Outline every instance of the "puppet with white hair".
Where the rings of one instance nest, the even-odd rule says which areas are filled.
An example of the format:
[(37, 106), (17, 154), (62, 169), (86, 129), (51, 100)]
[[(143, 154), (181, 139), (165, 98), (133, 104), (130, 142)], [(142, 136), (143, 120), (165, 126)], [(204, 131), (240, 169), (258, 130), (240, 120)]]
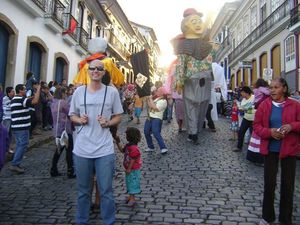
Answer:
[(98, 37), (90, 40), (89, 39), (88, 45), (88, 49), (91, 54), (92, 52), (92, 55), (83, 60), (79, 63), (79, 71), (75, 78), (74, 78), (73, 82), (75, 85), (80, 84), (86, 84), (90, 83), (90, 79), (88, 75), (88, 63), (93, 60), (98, 59), (102, 61), (104, 65), (105, 70), (109, 72), (111, 79), (112, 83), (117, 87), (124, 83), (124, 76), (120, 70), (117, 67), (111, 58), (106, 55), (107, 42), (104, 38)]

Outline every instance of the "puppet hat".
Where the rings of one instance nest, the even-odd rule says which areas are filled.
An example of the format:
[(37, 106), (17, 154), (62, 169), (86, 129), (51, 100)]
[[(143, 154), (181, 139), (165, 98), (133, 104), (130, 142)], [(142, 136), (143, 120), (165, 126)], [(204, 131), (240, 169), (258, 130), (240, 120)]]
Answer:
[(199, 15), (201, 18), (203, 15), (203, 14), (199, 12), (197, 12), (197, 10), (193, 8), (189, 8), (185, 10), (183, 14), (183, 16), (184, 18), (191, 15)]

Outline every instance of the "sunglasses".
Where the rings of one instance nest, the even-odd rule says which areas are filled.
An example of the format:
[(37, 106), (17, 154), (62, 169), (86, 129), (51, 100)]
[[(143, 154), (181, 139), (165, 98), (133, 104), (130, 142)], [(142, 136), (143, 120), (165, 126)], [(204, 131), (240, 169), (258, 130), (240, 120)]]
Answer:
[(97, 71), (104, 71), (104, 68), (101, 66), (97, 66), (99, 67), (89, 67), (88, 69), (92, 71), (95, 71), (97, 68)]

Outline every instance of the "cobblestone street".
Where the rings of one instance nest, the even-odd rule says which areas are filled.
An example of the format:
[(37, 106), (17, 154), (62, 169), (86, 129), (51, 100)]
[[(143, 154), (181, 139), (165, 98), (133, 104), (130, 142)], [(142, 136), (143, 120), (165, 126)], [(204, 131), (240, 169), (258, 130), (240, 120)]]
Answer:
[[(117, 169), (114, 183), (116, 200), (117, 220), (117, 225), (133, 225), (194, 224), (255, 225), (260, 220), (261, 212), (263, 185), (263, 167), (256, 166), (245, 159), (246, 149), (241, 153), (232, 152), (234, 142), (227, 141), (230, 137), (228, 120), (221, 118), (216, 124), (217, 132), (213, 133), (205, 129), (200, 135), (200, 145), (196, 146), (186, 141), (187, 133), (178, 133), (175, 119), (169, 124), (164, 122), (162, 134), (166, 141), (169, 151), (166, 155), (161, 155), (157, 147), (155, 152), (147, 153), (143, 151), (146, 147), (144, 137), (139, 147), (143, 152), (143, 162), (141, 183), (143, 192), (137, 196), (138, 204), (132, 209), (125, 204), (126, 191), (122, 161), (122, 153), (117, 152)], [(57, 178), (51, 178), (49, 172), (51, 159), (55, 148), (54, 143), (45, 143), (39, 147), (31, 149), (26, 155), (22, 165), (26, 168), (26, 173), (22, 175), (16, 175), (8, 170), (8, 162), (1, 172), (0, 179), (0, 225), (63, 224), (74, 224), (74, 219), (76, 208), (76, 190), (75, 179), (67, 179), (64, 156), (59, 163), (59, 169), (65, 175)], [(294, 224), (300, 224), (300, 166), (298, 162), (297, 168), (294, 203)], [(125, 140), (124, 132), (127, 125), (138, 126), (143, 133), (143, 117), (141, 125), (137, 125), (133, 122), (129, 122), (124, 118), (119, 130), (123, 144)], [(101, 224), (98, 214), (92, 213), (91, 218), (91, 224)], [(276, 190), (276, 213), (278, 218), (278, 203), (279, 191)]]

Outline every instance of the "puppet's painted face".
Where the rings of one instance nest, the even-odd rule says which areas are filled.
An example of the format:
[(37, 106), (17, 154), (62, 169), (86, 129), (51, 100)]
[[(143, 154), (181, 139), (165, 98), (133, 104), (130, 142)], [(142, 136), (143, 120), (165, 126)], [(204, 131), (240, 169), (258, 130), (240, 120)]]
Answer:
[(203, 29), (203, 25), (201, 17), (198, 15), (190, 15), (187, 19), (185, 23), (186, 31), (185, 29), (184, 36), (187, 38), (199, 38), (201, 36)]

